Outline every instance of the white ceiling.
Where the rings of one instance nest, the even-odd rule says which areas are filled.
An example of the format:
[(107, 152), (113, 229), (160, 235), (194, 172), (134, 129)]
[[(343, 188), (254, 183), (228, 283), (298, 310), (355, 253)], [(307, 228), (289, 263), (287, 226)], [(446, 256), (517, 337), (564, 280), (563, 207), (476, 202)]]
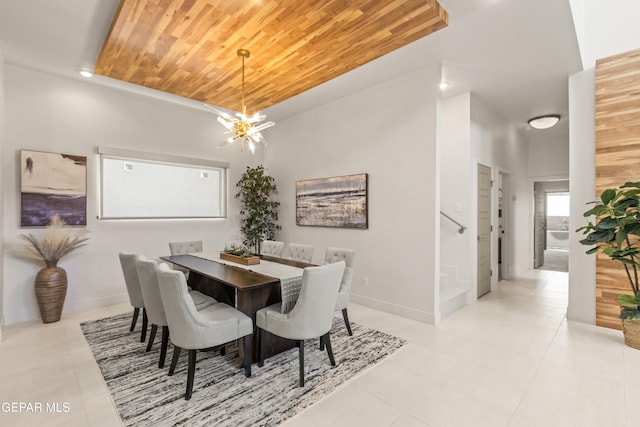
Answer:
[[(568, 138), (568, 76), (581, 70), (581, 61), (568, 0), (438, 0), (450, 15), (449, 27), (382, 57), (340, 77), (272, 107), (266, 111), (270, 119), (279, 120), (352, 93), (415, 69), (438, 63), (443, 64), (443, 77), (452, 84), (442, 95), (446, 97), (470, 91), (504, 117), (505, 121), (519, 128), (529, 140)], [(77, 69), (93, 67), (117, 6), (119, 0), (0, 0), (0, 40), (6, 62), (78, 78)], [(142, 88), (94, 75), (91, 81), (137, 91), (200, 108), (200, 103)], [(528, 129), (527, 118), (550, 113), (560, 114), (563, 118), (558, 126), (545, 131)]]

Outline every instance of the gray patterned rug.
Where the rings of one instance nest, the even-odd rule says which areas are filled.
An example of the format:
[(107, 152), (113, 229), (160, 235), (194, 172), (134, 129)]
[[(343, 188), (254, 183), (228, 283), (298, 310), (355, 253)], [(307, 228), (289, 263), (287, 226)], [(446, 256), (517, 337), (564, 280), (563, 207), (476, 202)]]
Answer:
[(252, 378), (246, 378), (241, 369), (237, 368), (238, 354), (235, 346), (227, 346), (226, 356), (220, 356), (218, 352), (198, 352), (192, 399), (188, 401), (183, 400), (186, 384), (187, 352), (182, 352), (175, 374), (171, 378), (167, 374), (173, 349), (171, 343), (168, 349), (166, 367), (162, 369), (157, 368), (160, 342), (158, 335), (151, 352), (145, 353), (146, 343), (139, 343), (139, 325), (134, 332), (129, 332), (131, 315), (127, 314), (83, 323), (81, 327), (95, 357), (124, 425), (129, 426), (167, 426), (171, 425), (206, 426), (272, 426), (280, 424), (330, 393), (342, 383), (391, 354), (406, 343), (402, 339), (352, 323), (353, 336), (349, 337), (341, 319), (335, 318), (331, 338), (337, 366), (331, 368), (326, 352), (318, 350), (318, 340), (310, 340), (305, 347), (305, 387), (298, 387), (298, 352), (295, 348), (265, 360), (264, 367), (252, 366)]

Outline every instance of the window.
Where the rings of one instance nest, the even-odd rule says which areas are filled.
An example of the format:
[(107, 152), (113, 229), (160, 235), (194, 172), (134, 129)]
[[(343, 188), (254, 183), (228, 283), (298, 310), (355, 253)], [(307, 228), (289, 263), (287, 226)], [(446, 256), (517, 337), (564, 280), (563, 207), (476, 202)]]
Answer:
[(569, 203), (570, 199), (569, 193), (547, 193), (547, 216), (553, 216), (570, 217), (570, 207)]
[(98, 151), (100, 158), (100, 219), (190, 218), (217, 218), (226, 216), (226, 179), (228, 163), (191, 158), (100, 147)]

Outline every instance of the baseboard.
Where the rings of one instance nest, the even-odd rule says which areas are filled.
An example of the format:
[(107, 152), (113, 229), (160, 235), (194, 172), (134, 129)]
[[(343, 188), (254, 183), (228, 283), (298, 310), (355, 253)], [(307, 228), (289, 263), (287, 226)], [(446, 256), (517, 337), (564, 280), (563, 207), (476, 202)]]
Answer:
[(440, 320), (440, 315), (423, 311), (410, 307), (398, 305), (372, 298), (356, 295), (352, 293), (350, 297), (351, 301), (358, 304), (399, 316), (431, 325), (436, 325)]
[(114, 305), (125, 303), (129, 301), (128, 295), (126, 293), (98, 298), (75, 301), (66, 301), (64, 306), (63, 313), (71, 313)]
[[(129, 302), (128, 295), (126, 293), (104, 297), (75, 301), (65, 301), (62, 315), (64, 319), (64, 313), (72, 313), (92, 309), (104, 307)], [(11, 313), (12, 315), (9, 324), (38, 321), (40, 320), (40, 314), (37, 305), (17, 312)]]

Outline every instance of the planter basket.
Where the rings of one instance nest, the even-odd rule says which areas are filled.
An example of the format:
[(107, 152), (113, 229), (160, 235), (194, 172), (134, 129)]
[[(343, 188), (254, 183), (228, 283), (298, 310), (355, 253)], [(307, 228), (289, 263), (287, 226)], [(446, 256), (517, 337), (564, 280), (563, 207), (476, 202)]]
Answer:
[(640, 349), (640, 320), (622, 320), (622, 324), (624, 336), (624, 343), (628, 346), (632, 347), (636, 349)]

